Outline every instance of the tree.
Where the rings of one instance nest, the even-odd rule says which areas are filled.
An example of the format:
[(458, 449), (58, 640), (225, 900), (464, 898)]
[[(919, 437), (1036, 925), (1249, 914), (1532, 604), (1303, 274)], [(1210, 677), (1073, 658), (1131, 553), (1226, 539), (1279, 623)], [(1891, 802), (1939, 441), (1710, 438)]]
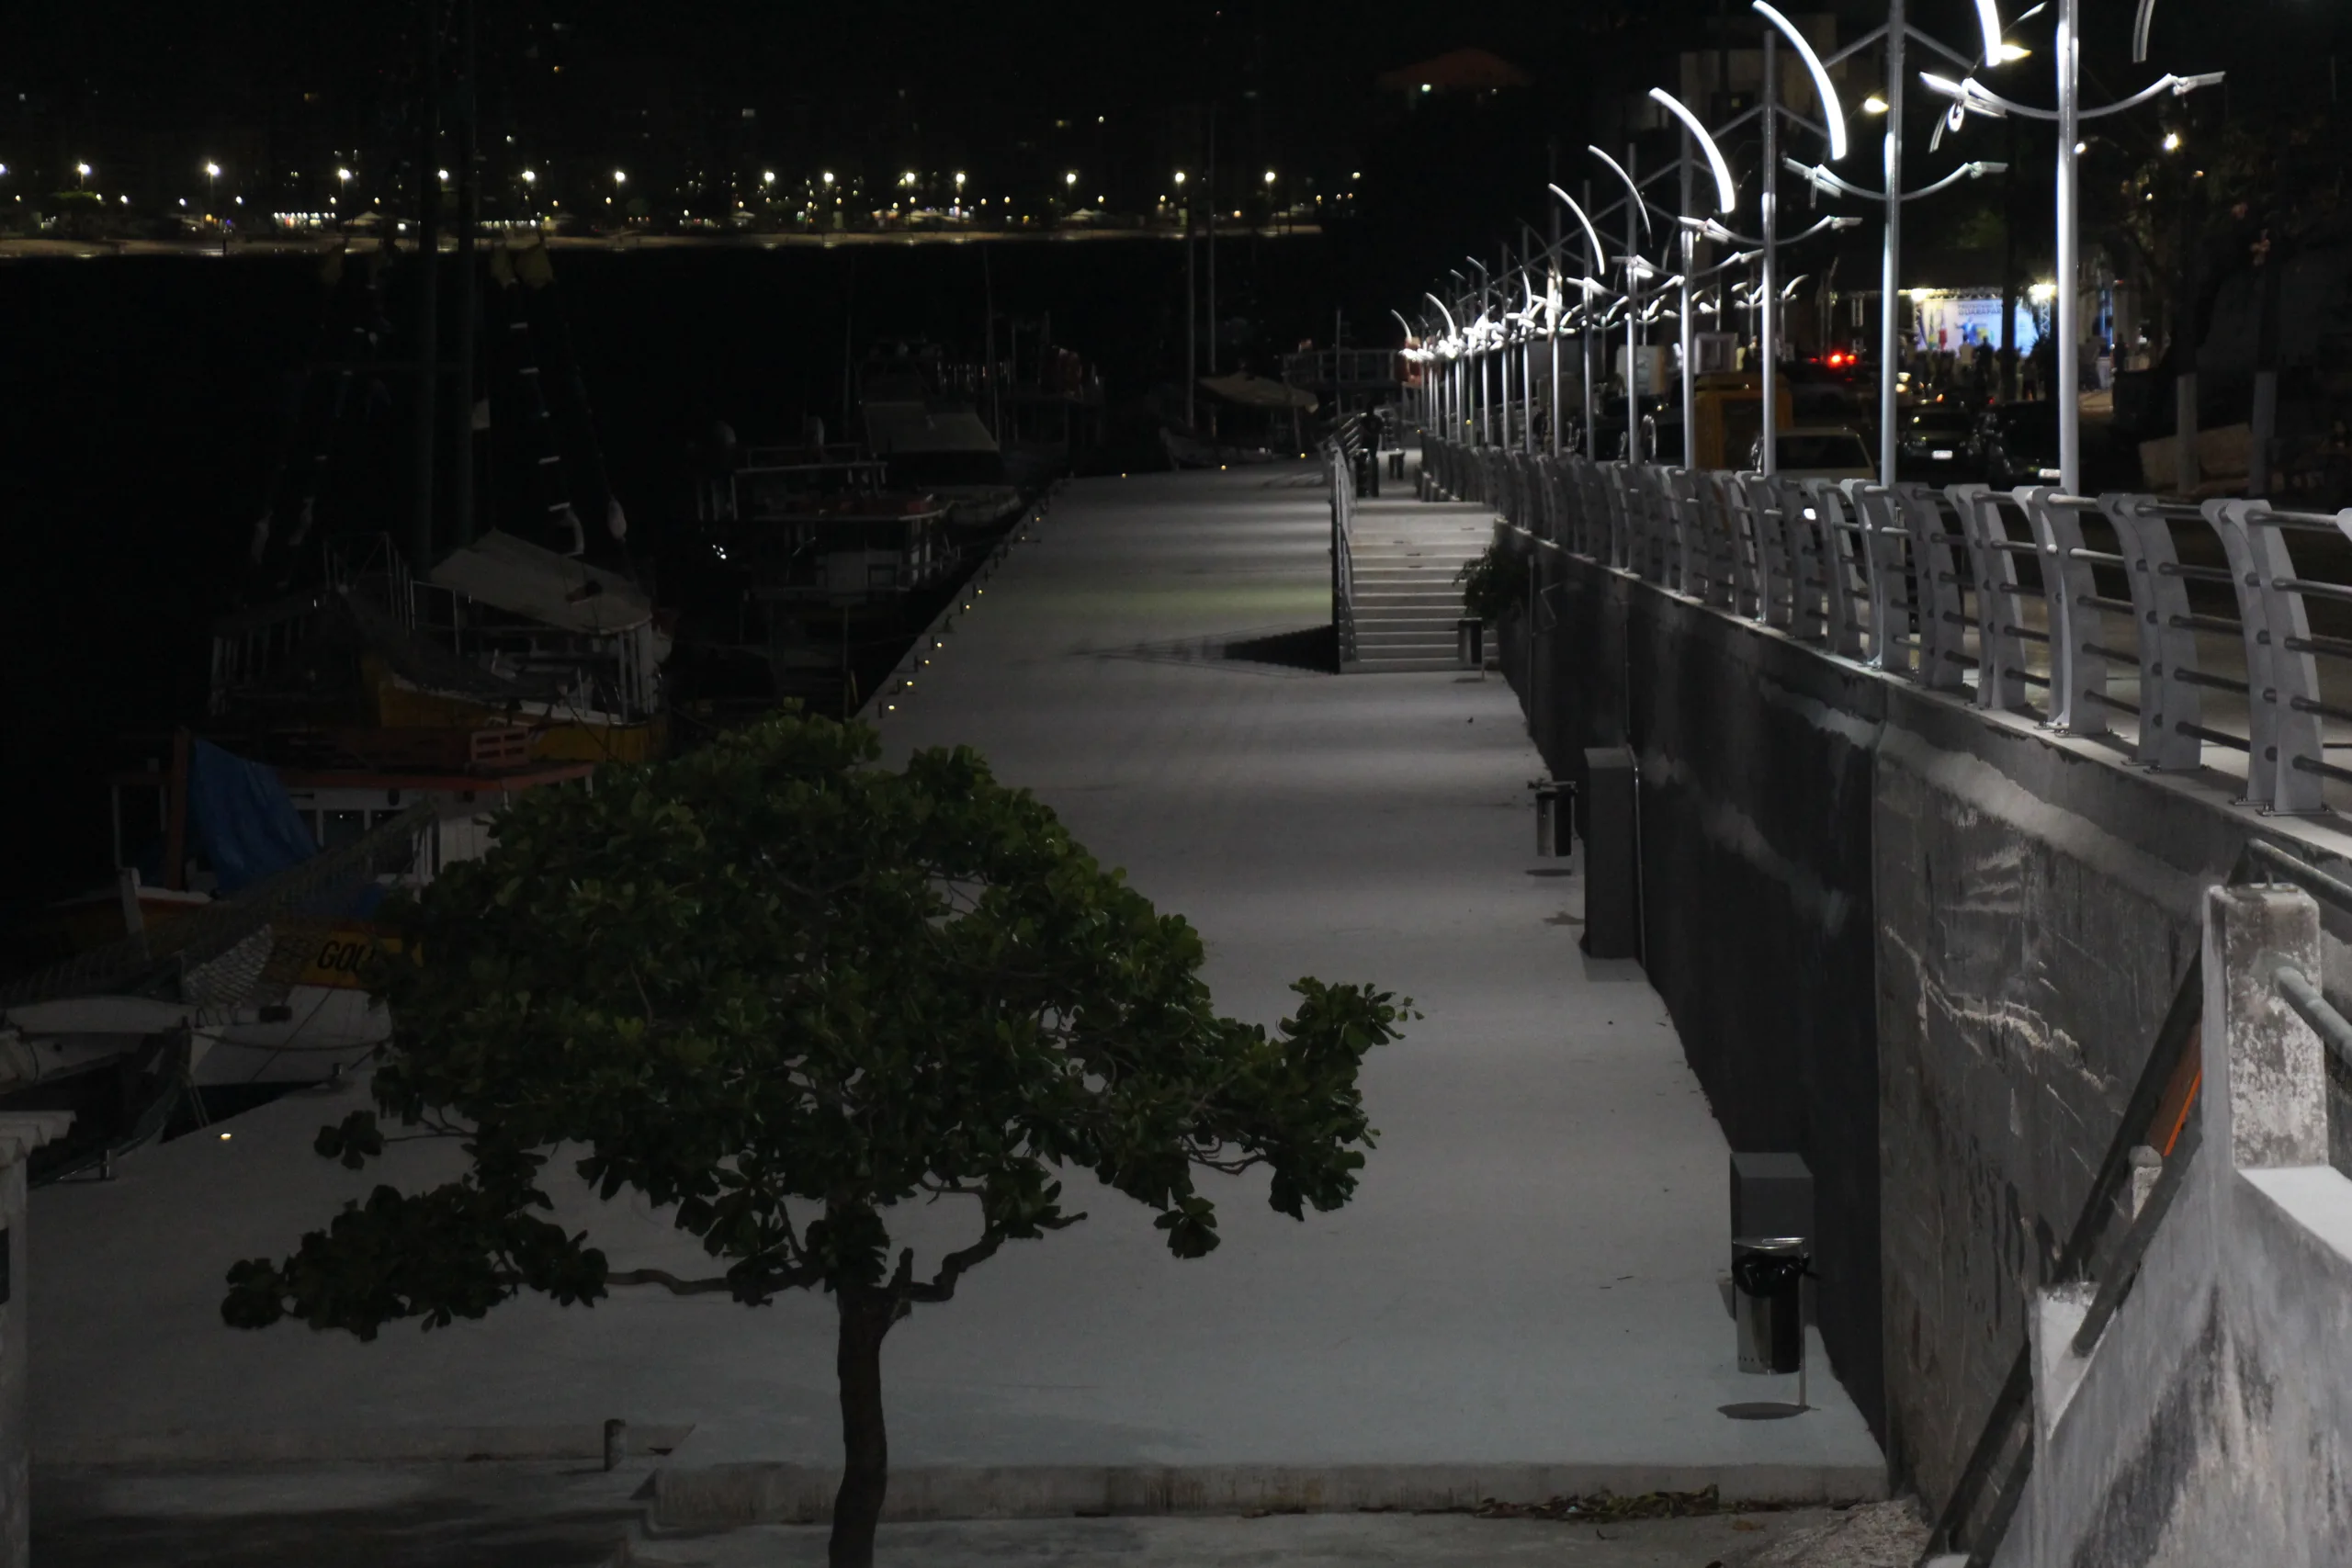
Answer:
[[(1193, 1173), (1268, 1168), (1272, 1208), (1295, 1217), (1345, 1203), (1373, 1138), (1356, 1085), (1365, 1051), (1396, 1038), (1410, 1004), (1369, 987), (1298, 980), (1295, 1013), (1274, 1032), (1216, 1015), (1201, 978), (1201, 939), (1091, 859), (1040, 801), (998, 784), (971, 750), (927, 750), (888, 772), (870, 729), (789, 714), (669, 762), (599, 774), (594, 792), (536, 792), (501, 817), (498, 846), (393, 909), (402, 948), (376, 976), (396, 1024), (367, 1111), (319, 1134), (318, 1151), (356, 1169), (384, 1148), (388, 1123), (464, 1140), (470, 1165), (460, 1178), (422, 1193), (379, 1186), (281, 1261), (247, 1259), (231, 1269), (223, 1318), (256, 1329), (288, 1316), (369, 1338), (394, 1318), (473, 1319), (526, 1289), (585, 1305), (623, 1283), (727, 1293), (751, 1306), (798, 1287), (834, 1296), (846, 1469), (833, 1510), (831, 1563), (869, 1564), (888, 1477), (879, 1358), (885, 1334), (917, 1304), (949, 1301), (961, 1276), (1004, 1245), (1073, 1224), (1056, 1171), (1079, 1167), (1152, 1209), (1173, 1255), (1196, 1258), (1217, 1245), (1215, 1210)], [(622, 1267), (548, 1219), (540, 1174), (560, 1146), (604, 1200), (635, 1188), (727, 1266), (709, 1280)], [(912, 1247), (892, 1248), (892, 1208), (945, 1194), (973, 1201), (977, 1236), (919, 1271)]]

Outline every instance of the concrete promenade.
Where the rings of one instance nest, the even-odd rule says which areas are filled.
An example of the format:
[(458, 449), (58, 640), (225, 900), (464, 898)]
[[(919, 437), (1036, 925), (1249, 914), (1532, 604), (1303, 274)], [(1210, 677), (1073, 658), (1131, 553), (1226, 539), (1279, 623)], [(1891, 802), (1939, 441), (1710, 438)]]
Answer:
[[(1204, 1261), (1169, 1259), (1143, 1211), (1074, 1177), (1084, 1224), (1005, 1251), (894, 1331), (884, 1355), (898, 1504), (941, 1512), (1069, 1509), (1095, 1494), (1181, 1509), (1294, 1498), (1325, 1506), (1720, 1483), (1727, 1495), (1861, 1498), (1883, 1488), (1881, 1455), (1816, 1351), (1812, 1412), (1790, 1419), (1735, 1419), (1721, 1407), (1792, 1397), (1793, 1381), (1741, 1377), (1717, 1284), (1727, 1253), (1724, 1140), (1640, 970), (1579, 956), (1580, 883), (1535, 860), (1526, 783), (1540, 768), (1504, 683), (1458, 673), (1336, 677), (1299, 663), (1328, 637), (1327, 499), (1305, 464), (1245, 472), (1079, 481), (986, 586), (882, 726), (888, 751), (967, 741), (1054, 807), (1097, 855), (1203, 931), (1220, 1008), (1272, 1022), (1297, 975), (1373, 982), (1411, 996), (1426, 1018), (1368, 1063), (1365, 1094), (1381, 1137), (1351, 1207), (1296, 1224), (1264, 1208), (1261, 1183), (1216, 1179), (1225, 1246)], [(526, 1300), (445, 1332), (397, 1326), (367, 1346), (295, 1327), (239, 1335), (218, 1323), (221, 1272), (237, 1256), (279, 1251), (382, 1175), (350, 1176), (307, 1153), (311, 1133), (351, 1104), (350, 1092), (296, 1099), (125, 1162), (119, 1179), (37, 1194), (31, 1218), (36, 1455), (45, 1462), (592, 1453), (606, 1416), (662, 1448), (663, 1506), (682, 1518), (800, 1512), (838, 1457), (831, 1303), (796, 1298), (762, 1311), (636, 1291), (589, 1312)], [(695, 1265), (656, 1215), (572, 1201), (617, 1264)], [(910, 1233), (929, 1258), (963, 1216), (929, 1211)], [(429, 1173), (430, 1148), (388, 1162), (393, 1179)]]

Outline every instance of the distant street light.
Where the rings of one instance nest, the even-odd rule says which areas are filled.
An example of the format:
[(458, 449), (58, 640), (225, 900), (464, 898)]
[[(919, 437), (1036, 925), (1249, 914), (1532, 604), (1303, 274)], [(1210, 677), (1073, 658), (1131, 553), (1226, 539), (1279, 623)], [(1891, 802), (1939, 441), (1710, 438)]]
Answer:
[(626, 171), (616, 169), (613, 176), (616, 186), (621, 186), (626, 184), (627, 178)]
[(1187, 182), (1188, 176), (1186, 172), (1180, 169), (1174, 174), (1174, 183), (1181, 186)]
[(829, 187), (834, 184), (834, 175), (829, 171), (821, 173), (821, 183)]
[(87, 180), (94, 171), (91, 165), (85, 162), (76, 164), (75, 168), (77, 178), (77, 188), (84, 188)]
[(520, 172), (520, 179), (527, 186), (535, 184), (537, 176), (533, 170), (526, 168)]
[(1074, 171), (1065, 175), (1065, 182), (1067, 186), (1074, 187), (1077, 182), (1078, 176)]
[(221, 171), (217, 162), (208, 161), (203, 164), (203, 170), (208, 179), (208, 209), (216, 205), (217, 188), (217, 180)]

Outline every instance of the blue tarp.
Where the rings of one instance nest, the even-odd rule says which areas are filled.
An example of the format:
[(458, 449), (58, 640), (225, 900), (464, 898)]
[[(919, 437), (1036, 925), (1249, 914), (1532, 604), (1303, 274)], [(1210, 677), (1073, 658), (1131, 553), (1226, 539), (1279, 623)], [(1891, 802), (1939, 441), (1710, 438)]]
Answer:
[(307, 860), (317, 852), (317, 845), (274, 771), (199, 739), (194, 742), (188, 777), (187, 820), (196, 845), (217, 874), (219, 893), (228, 896)]

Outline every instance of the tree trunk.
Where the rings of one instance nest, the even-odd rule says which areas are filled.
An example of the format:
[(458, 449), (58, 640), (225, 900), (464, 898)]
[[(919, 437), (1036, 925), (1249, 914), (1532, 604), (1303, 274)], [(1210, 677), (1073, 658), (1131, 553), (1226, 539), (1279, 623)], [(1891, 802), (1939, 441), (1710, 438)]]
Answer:
[(880, 1348), (892, 1319), (892, 1302), (886, 1294), (845, 1288), (837, 1292), (840, 1314), (837, 1368), (846, 1467), (834, 1506), (828, 1560), (831, 1568), (873, 1568), (876, 1529), (888, 1485), (888, 1447), (881, 1386)]

